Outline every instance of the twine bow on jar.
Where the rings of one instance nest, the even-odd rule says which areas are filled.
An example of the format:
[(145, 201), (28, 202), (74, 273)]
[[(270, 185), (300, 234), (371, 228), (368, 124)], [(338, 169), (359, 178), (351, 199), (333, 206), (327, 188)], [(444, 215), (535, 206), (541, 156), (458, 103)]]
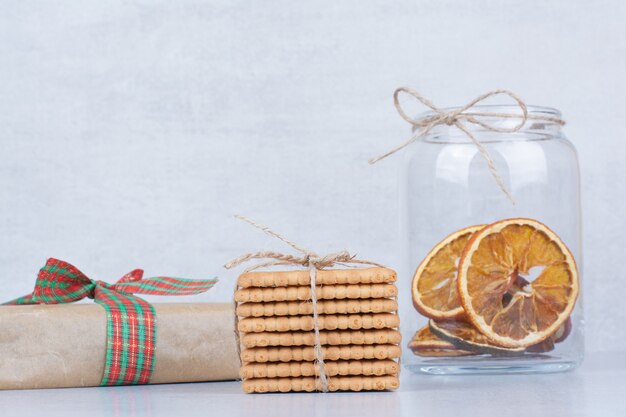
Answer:
[[(498, 186), (510, 201), (515, 205), (515, 200), (511, 192), (507, 187), (498, 171), (492, 158), (487, 150), (468, 128), (467, 124), (474, 124), (490, 132), (513, 133), (523, 128), (528, 120), (539, 120), (564, 125), (565, 121), (560, 118), (528, 114), (527, 106), (519, 96), (507, 90), (499, 89), (484, 93), (460, 108), (451, 110), (445, 110), (438, 107), (415, 90), (407, 87), (400, 87), (394, 91), (394, 106), (401, 117), (413, 126), (414, 133), (412, 137), (404, 143), (377, 157), (371, 158), (368, 162), (373, 164), (401, 150), (428, 134), (433, 128), (439, 125), (453, 126), (464, 132), (477, 148), (487, 163), (490, 171)], [(507, 96), (514, 100), (521, 113), (489, 112), (472, 111), (474, 106), (487, 99), (499, 95)], [(413, 97), (427, 107), (434, 111), (434, 115), (415, 119), (406, 114), (399, 101), (399, 93), (405, 93)], [(499, 119), (520, 119), (518, 123), (510, 127), (501, 127), (487, 123), (480, 119), (485, 117)]]
[(329, 388), (321, 343), (316, 292), (316, 274), (318, 270), (335, 266), (335, 265), (360, 264), (383, 267), (383, 265), (370, 261), (357, 259), (345, 250), (321, 256), (300, 246), (281, 235), (273, 231), (268, 227), (257, 223), (243, 216), (235, 215), (237, 219), (244, 221), (259, 229), (265, 233), (286, 243), (302, 255), (298, 256), (271, 251), (263, 251), (247, 253), (236, 258), (224, 265), (225, 268), (230, 269), (254, 259), (269, 259), (269, 261), (258, 263), (247, 268), (244, 272), (248, 272), (265, 267), (286, 265), (299, 266), (309, 269), (312, 308), (313, 312), (315, 362), (320, 370), (318, 378), (321, 392), (328, 392)]

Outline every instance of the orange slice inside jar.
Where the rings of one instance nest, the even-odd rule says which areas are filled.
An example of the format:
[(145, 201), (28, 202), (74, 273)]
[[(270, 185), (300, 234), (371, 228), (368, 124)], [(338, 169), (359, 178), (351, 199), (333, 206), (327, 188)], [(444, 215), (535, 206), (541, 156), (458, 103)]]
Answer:
[(441, 320), (459, 318), (463, 316), (464, 312), (458, 292), (457, 277), (457, 268), (464, 248), (474, 233), (483, 228), (483, 225), (468, 227), (453, 233), (437, 244), (427, 255), (417, 268), (412, 281), (412, 296), (414, 306), (420, 313), (429, 318)]
[(495, 344), (508, 348), (526, 347), (538, 344), (553, 335), (569, 317), (575, 305), (579, 290), (579, 275), (573, 255), (560, 238), (544, 224), (532, 219), (515, 218), (496, 222), (475, 233), (467, 243), (459, 263), (457, 283), (462, 306), (468, 318), (477, 329)]
[(408, 345), (415, 355), (427, 357), (451, 357), (475, 355), (476, 353), (460, 349), (450, 342), (442, 340), (432, 333), (428, 325), (415, 332), (416, 333)]

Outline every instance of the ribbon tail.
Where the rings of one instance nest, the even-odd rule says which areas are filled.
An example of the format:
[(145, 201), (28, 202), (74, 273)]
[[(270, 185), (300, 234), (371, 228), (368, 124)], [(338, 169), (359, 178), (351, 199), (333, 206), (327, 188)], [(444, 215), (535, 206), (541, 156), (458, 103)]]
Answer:
[(214, 286), (218, 280), (216, 278), (204, 280), (197, 280), (167, 277), (155, 277), (138, 281), (119, 283), (115, 285), (115, 289), (121, 292), (154, 295), (180, 296), (193, 295), (205, 292)]
[(141, 298), (128, 294), (121, 293), (102, 286), (96, 286), (94, 301), (99, 304), (105, 309), (107, 317), (107, 342), (105, 362), (105, 369), (100, 386), (135, 384), (148, 384), (154, 367), (154, 355), (156, 343), (156, 314), (153, 306)]
[(29, 294), (1, 304), (0, 305), (27, 305), (38, 304), (34, 299), (33, 295)]

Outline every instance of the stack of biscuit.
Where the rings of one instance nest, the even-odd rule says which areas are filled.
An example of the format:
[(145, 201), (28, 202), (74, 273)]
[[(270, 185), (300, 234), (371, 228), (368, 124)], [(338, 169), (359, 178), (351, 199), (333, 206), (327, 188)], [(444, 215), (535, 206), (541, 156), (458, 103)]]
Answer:
[[(401, 335), (398, 329), (396, 273), (390, 269), (377, 267), (364, 269), (320, 270), (316, 272), (316, 291), (319, 334), (329, 391), (390, 390), (399, 387), (398, 379)], [(320, 367), (316, 362), (314, 322), (309, 270), (248, 272), (238, 277), (238, 287), (235, 294), (237, 321), (241, 351), (243, 390), (250, 393), (305, 391), (318, 391), (322, 389), (319, 377)]]

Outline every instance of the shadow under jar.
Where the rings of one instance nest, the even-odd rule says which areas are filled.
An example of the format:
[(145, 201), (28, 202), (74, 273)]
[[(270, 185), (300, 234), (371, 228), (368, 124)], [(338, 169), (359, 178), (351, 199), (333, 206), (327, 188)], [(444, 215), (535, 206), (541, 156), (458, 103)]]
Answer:
[[(512, 202), (497, 183), (484, 156), (466, 134), (453, 126), (438, 125), (405, 150), (405, 165), (401, 175), (401, 230), (405, 260), (400, 296), (401, 317), (404, 345), (403, 364), (412, 371), (434, 374), (552, 372), (573, 369), (581, 363), (584, 352), (581, 272), (582, 268), (579, 169), (576, 151), (561, 131), (559, 110), (528, 105), (529, 118), (521, 129), (512, 133), (495, 132), (467, 122), (462, 122), (488, 152), (505, 187), (513, 197)], [(520, 114), (516, 106), (476, 106), (470, 110), (481, 114), (507, 113)], [(521, 119), (480, 116), (480, 120), (498, 128), (512, 128)]]

